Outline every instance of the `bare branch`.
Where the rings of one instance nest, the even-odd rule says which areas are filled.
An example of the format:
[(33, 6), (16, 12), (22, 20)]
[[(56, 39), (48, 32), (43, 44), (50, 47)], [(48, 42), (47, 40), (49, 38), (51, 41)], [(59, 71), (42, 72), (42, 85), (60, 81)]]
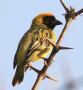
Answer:
[(69, 9), (68, 8), (63, 1), (65, 0), (60, 0), (60, 1), (67, 13), (69, 12)]
[(33, 87), (32, 86), (32, 90), (38, 90), (38, 88), (41, 82), (45, 77), (45, 75), (44, 75), (40, 73), (39, 73), (35, 83)]
[[(53, 49), (48, 59), (47, 60), (47, 64), (49, 65), (44, 65), (41, 71), (36, 70), (36, 71), (38, 74), (38, 76), (34, 85), (33, 86), (32, 90), (38, 90), (38, 88), (42, 80), (46, 77), (49, 79), (54, 80), (54, 79), (49, 76), (46, 75), (46, 71), (49, 69), (47, 68), (51, 66), (50, 65), (53, 59), (56, 54), (57, 52), (58, 54), (59, 49), (71, 49), (73, 48), (65, 47), (61, 47), (60, 45), (64, 36), (64, 35), (71, 23), (76, 17), (82, 13), (83, 13), (83, 9), (82, 9), (77, 12), (75, 12), (75, 9), (71, 7), (70, 8), (69, 10), (65, 4), (64, 4), (63, 0), (60, 0), (61, 3), (66, 11), (66, 14), (63, 15), (65, 15), (66, 23), (60, 35), (58, 40), (57, 41), (55, 46), (51, 41), (47, 39), (53, 47)], [(33, 68), (33, 70), (34, 70), (34, 69)]]
[(57, 47), (60, 46), (60, 42), (61, 43), (64, 36), (64, 34), (69, 26), (72, 20), (72, 18), (70, 18), (66, 23), (61, 34), (60, 35), (58, 40), (56, 44)]
[(83, 14), (83, 9), (80, 10), (75, 13), (75, 16), (77, 16), (81, 14), (82, 12)]

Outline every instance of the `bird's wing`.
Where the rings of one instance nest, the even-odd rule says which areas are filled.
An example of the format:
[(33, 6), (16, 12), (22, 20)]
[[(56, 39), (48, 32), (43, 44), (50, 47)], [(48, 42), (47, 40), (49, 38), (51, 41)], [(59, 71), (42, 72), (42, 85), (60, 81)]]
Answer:
[(25, 60), (28, 60), (29, 58), (32, 54), (33, 53), (37, 50), (40, 50), (38, 48), (40, 45), (40, 41), (41, 37), (40, 39), (41, 35), (41, 30), (35, 30), (31, 33), (33, 34), (32, 39), (32, 43), (30, 45), (29, 49), (27, 49), (26, 56), (25, 55)]
[(31, 31), (30, 30), (26, 32), (23, 37), (20, 41), (18, 47), (18, 48), (15, 55), (13, 64), (13, 68), (15, 68), (17, 64), (17, 66), (18, 66), (22, 64), (24, 61), (25, 63), (26, 57), (28, 60), (28, 57), (34, 50), (38, 48), (39, 44), (39, 40), (40, 42), (38, 32), (37, 31), (39, 30), (35, 30)]
[(49, 30), (43, 29), (40, 29), (31, 31), (29, 29), (30, 32), (25, 33), (25, 34), (21, 40), (18, 46), (17, 52), (16, 52), (14, 60), (14, 69), (16, 65), (18, 66), (22, 64), (24, 64), (22, 63), (27, 61), (25, 60), (29, 60), (28, 59), (32, 54), (34, 52), (37, 50), (38, 50), (42, 49), (42, 45), (44, 50), (44, 48), (46, 48), (49, 44), (47, 40), (46, 42), (45, 36), (48, 37), (53, 38), (53, 35), (48, 34), (53, 32), (51, 30), (49, 33)]
[(27, 50), (28, 47), (29, 49), (31, 42), (31, 34), (29, 29), (24, 35), (20, 41), (18, 45), (18, 46), (14, 59), (13, 64), (13, 68), (17, 67), (16, 66), (17, 64), (17, 66), (21, 64), (23, 62), (26, 50)]

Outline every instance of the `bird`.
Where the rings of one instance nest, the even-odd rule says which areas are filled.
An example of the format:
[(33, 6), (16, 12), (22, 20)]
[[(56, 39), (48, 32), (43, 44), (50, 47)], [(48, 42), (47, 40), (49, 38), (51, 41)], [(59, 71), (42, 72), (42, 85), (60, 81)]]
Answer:
[(29, 69), (29, 65), (34, 62), (37, 61), (41, 60), (41, 59), (46, 57), (48, 53), (52, 50), (53, 46), (48, 42), (51, 41), (54, 45), (56, 41), (56, 36), (54, 32), (53, 33), (53, 28), (54, 30), (55, 26), (60, 25), (63, 23), (57, 19), (56, 18), (54, 14), (50, 12), (45, 12), (47, 13), (42, 13), (36, 16), (32, 21), (32, 23), (29, 30), (26, 31), (24, 35), (19, 42), (16, 53), (15, 54), (13, 64), (13, 69), (17, 68), (16, 69), (16, 71), (14, 77), (12, 81), (12, 85), (15, 86), (16, 84), (20, 84), (23, 80), (24, 76), (24, 73), (27, 66)]

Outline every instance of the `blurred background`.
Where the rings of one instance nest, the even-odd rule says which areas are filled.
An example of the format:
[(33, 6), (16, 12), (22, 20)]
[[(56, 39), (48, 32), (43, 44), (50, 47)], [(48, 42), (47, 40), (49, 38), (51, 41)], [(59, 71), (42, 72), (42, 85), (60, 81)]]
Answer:
[[(64, 16), (62, 14), (66, 13), (65, 12), (59, 0), (17, 0), (0, 0), (0, 90), (31, 90), (32, 87), (36, 79), (37, 75), (34, 71), (30, 70), (25, 73), (25, 77), (23, 81), (20, 85), (16, 85), (14, 88), (11, 83), (12, 81), (12, 79), (15, 73), (15, 70), (13, 70), (13, 61), (14, 57), (17, 47), (19, 41), (23, 35), (29, 28), (34, 17), (39, 14), (43, 12), (52, 12), (57, 18), (63, 22), (63, 25), (61, 26), (57, 26), (54, 30), (54, 31), (56, 34), (56, 36), (57, 40), (64, 26), (65, 22)], [(67, 50), (61, 51), (58, 53), (54, 59), (55, 60), (50, 67), (47, 72), (50, 76), (54, 77), (59, 82), (54, 82), (50, 80), (46, 79), (43, 81), (42, 82), (39, 88), (39, 90), (83, 90), (83, 69), (82, 71), (83, 65), (83, 40), (83, 16), (81, 15), (74, 20), (66, 33), (62, 42), (62, 45), (74, 48), (73, 50)], [(83, 1), (81, 0), (64, 0), (67, 5), (69, 6), (73, 6), (76, 10), (77, 11), (82, 8), (83, 8)], [(43, 65), (43, 59), (42, 61), (36, 62), (33, 64), (36, 68), (41, 69)]]

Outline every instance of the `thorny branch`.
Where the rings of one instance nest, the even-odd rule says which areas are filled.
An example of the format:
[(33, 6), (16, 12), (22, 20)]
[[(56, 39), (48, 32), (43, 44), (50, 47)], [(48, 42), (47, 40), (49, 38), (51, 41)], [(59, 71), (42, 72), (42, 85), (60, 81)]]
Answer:
[(49, 41), (50, 43), (53, 47), (53, 49), (47, 61), (47, 64), (49, 65), (44, 65), (42, 69), (43, 70), (38, 70), (35, 68), (31, 66), (31, 70), (32, 68), (37, 74), (38, 72), (38, 75), (34, 85), (33, 84), (32, 90), (38, 90), (38, 88), (42, 80), (46, 78), (56, 81), (56, 80), (46, 74), (46, 72), (52, 61), (54, 57), (58, 51), (64, 49), (62, 50), (67, 49), (71, 49), (73, 48), (64, 47), (60, 46), (61, 43), (65, 33), (67, 30), (67, 29), (71, 23), (76, 17), (82, 13), (83, 13), (83, 8), (80, 10), (76, 12), (75, 13), (75, 9), (71, 7), (70, 8), (70, 9), (66, 6), (64, 2), (63, 1), (65, 0), (60, 0), (60, 1), (66, 12), (64, 15), (65, 15), (66, 23), (59, 37), (59, 38), (56, 43), (56, 46), (54, 45)]

